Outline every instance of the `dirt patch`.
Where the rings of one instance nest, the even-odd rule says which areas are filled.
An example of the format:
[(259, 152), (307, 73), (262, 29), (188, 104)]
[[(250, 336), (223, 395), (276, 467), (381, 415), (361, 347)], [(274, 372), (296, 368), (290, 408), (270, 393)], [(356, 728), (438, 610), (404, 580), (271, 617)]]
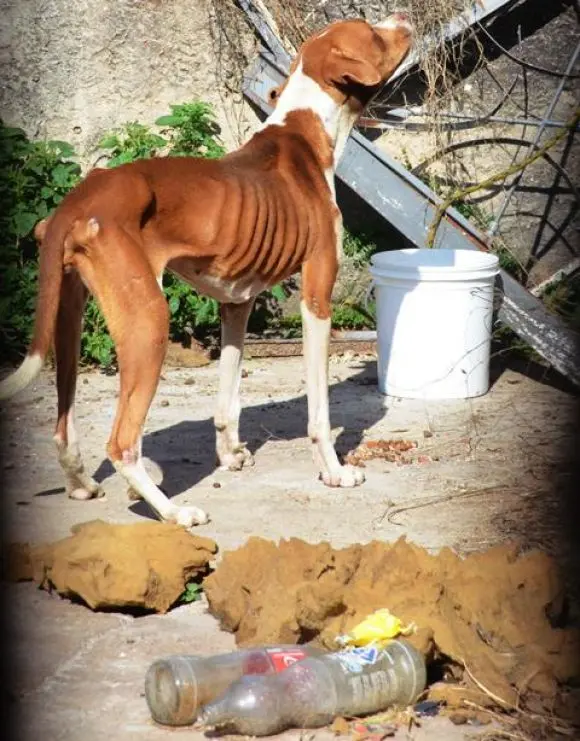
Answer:
[(120, 609), (135, 608), (164, 613), (179, 599), (187, 582), (201, 578), (208, 573), (210, 560), (217, 551), (217, 546), (212, 540), (191, 535), (183, 528), (177, 525), (155, 522), (143, 522), (125, 525), (111, 524), (97, 520), (72, 527), (72, 535), (53, 544), (30, 547), (25, 544), (12, 544), (7, 547), (2, 560), (2, 575), (5, 580), (16, 581), (31, 579), (47, 590), (55, 590), (63, 596), (82, 599), (92, 609)]
[(178, 343), (169, 343), (164, 361), (165, 367), (192, 368), (203, 367), (209, 365), (211, 361), (210, 357), (210, 353), (200, 342), (192, 341), (191, 347), (184, 347)]
[(240, 647), (271, 642), (314, 641), (336, 649), (335, 636), (346, 632), (375, 609), (387, 607), (405, 623), (414, 621), (419, 628), (411, 640), (426, 656), (439, 681), (432, 685), (432, 695), (452, 706), (464, 707), (466, 698), (479, 705), (497, 704), (504, 709), (514, 708), (529, 696), (534, 702), (552, 710), (557, 705), (561, 686), (580, 678), (579, 653), (580, 633), (567, 625), (567, 600), (553, 559), (539, 551), (521, 552), (516, 544), (503, 545), (462, 558), (446, 547), (436, 556), (402, 538), (392, 544), (377, 541), (336, 550), (326, 543), (312, 545), (296, 538), (276, 544), (260, 538), (251, 538), (243, 548), (225, 554), (219, 567), (203, 582), (211, 611), (226, 629), (233, 632)]

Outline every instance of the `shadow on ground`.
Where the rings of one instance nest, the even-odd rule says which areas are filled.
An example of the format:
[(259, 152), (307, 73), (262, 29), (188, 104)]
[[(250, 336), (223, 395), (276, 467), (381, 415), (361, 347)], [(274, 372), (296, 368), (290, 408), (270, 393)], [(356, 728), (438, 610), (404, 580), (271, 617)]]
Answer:
[[(163, 470), (162, 490), (171, 498), (194, 486), (216, 470), (215, 445), (215, 431), (212, 417), (201, 420), (186, 420), (146, 435), (143, 440), (143, 455), (159, 464)], [(339, 455), (343, 455), (361, 442), (365, 430), (384, 418), (388, 411), (384, 398), (376, 389), (376, 362), (363, 362), (360, 373), (332, 385), (329, 392), (331, 425), (333, 429), (343, 427), (336, 440), (336, 448)], [(307, 396), (303, 394), (293, 399), (243, 407), (240, 422), (241, 439), (247, 442), (248, 448), (253, 454), (271, 439), (286, 441), (307, 438)], [(94, 475), (100, 483), (115, 472), (109, 460), (103, 460)], [(143, 516), (153, 517), (145, 503), (137, 502), (130, 509)], [(342, 412), (342, 404), (348, 404), (348, 413)], [(192, 390), (192, 403), (196, 393)], [(154, 419), (154, 409), (149, 418)], [(357, 404), (353, 414), (353, 402)]]

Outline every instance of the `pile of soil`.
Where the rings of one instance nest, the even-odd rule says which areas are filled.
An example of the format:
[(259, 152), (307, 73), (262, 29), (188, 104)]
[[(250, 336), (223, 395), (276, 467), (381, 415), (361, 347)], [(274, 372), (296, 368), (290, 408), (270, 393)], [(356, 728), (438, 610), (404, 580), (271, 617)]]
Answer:
[(280, 642), (313, 641), (336, 651), (335, 637), (348, 631), (376, 609), (387, 607), (405, 623), (415, 622), (419, 630), (409, 639), (424, 653), (432, 670), (429, 696), (455, 707), (466, 707), (466, 699), (482, 706), (498, 705), (504, 709), (516, 708), (527, 698), (530, 707), (559, 712), (571, 719), (574, 709), (562, 687), (580, 680), (580, 631), (567, 625), (567, 600), (553, 559), (539, 551), (521, 552), (517, 544), (504, 545), (463, 558), (446, 548), (435, 556), (402, 538), (393, 544), (377, 542), (334, 550), (328, 543), (310, 544), (294, 538), (279, 544), (253, 537), (239, 550), (225, 553), (219, 567), (203, 582), (211, 613), (219, 619), (223, 628), (235, 633), (237, 645), (246, 646)]
[(187, 582), (199, 580), (209, 573), (209, 562), (217, 551), (217, 544), (210, 539), (193, 536), (181, 526), (158, 522), (142, 522), (131, 524), (112, 524), (97, 520), (72, 527), (72, 535), (53, 544), (33, 547), (16, 543), (8, 545), (2, 557), (2, 577), (9, 581), (33, 580), (43, 588), (56, 591), (63, 596), (80, 599), (93, 609), (137, 609), (164, 613), (180, 598)]

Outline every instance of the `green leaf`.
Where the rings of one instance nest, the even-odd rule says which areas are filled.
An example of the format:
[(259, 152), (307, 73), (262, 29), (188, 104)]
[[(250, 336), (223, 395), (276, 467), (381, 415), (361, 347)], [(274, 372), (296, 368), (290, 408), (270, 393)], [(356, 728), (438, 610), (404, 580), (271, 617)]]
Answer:
[(179, 297), (174, 295), (170, 298), (169, 303), (169, 307), (171, 315), (173, 315), (179, 310), (180, 304), (180, 299)]
[(2, 125), (2, 136), (9, 138), (25, 138), (26, 136), (25, 132), (21, 128), (13, 127), (9, 127)]
[(154, 134), (151, 135), (151, 140), (150, 140), (153, 146), (159, 147), (163, 147), (167, 144), (166, 140), (162, 137), (158, 135)]
[(60, 157), (71, 157), (75, 156), (75, 151), (73, 146), (69, 143), (58, 140), (52, 140), (47, 142), (47, 145), (57, 150)]
[(111, 134), (102, 138), (97, 146), (104, 149), (111, 149), (119, 145), (119, 140), (117, 135)]
[(277, 284), (271, 288), (271, 293), (272, 295), (277, 301), (281, 302), (285, 300), (287, 296), (284, 288), (281, 284)]
[(69, 184), (70, 175), (69, 170), (65, 164), (59, 163), (52, 171), (51, 175), (54, 181), (57, 186), (64, 187)]
[(22, 237), (26, 236), (34, 227), (39, 219), (36, 213), (26, 212), (17, 212), (13, 218), (17, 236)]
[(202, 590), (202, 586), (200, 584), (189, 582), (191, 583), (186, 584), (185, 589), (181, 596), (180, 595), (179, 601), (183, 603), (189, 603), (197, 601), (201, 599)]
[(155, 124), (159, 126), (175, 126), (179, 124), (182, 120), (180, 117), (172, 115), (165, 115), (160, 117), (155, 120)]
[(41, 201), (38, 205), (37, 212), (37, 216), (40, 220), (46, 218), (47, 215), (48, 217), (49, 209), (47, 204), (45, 201)]

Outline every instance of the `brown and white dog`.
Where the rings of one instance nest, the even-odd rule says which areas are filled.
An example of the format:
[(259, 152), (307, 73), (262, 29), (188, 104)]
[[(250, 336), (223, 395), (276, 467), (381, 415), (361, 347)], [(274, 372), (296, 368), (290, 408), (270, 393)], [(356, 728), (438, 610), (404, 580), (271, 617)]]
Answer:
[(99, 486), (84, 470), (74, 423), (74, 400), (83, 310), (90, 290), (100, 305), (116, 346), (120, 375), (120, 393), (115, 421), (107, 447), (109, 458), (137, 495), (144, 498), (161, 519), (190, 526), (208, 521), (202, 509), (173, 505), (146, 473), (141, 457), (141, 439), (144, 422), (157, 387), (168, 340), (168, 308), (161, 289), (162, 274), (167, 267), (203, 293), (221, 301), (222, 330), (219, 391), (215, 421), (218, 460), (223, 467), (238, 469), (252, 460), (238, 434), (242, 348), (247, 321), (258, 293), (301, 269), (304, 348), (307, 369), (308, 431), (324, 484), (335, 487), (355, 487), (365, 479), (359, 470), (339, 463), (331, 437), (328, 396), (328, 355), (332, 291), (341, 257), (342, 218), (335, 200), (334, 171), (350, 132), (362, 110), (407, 55), (412, 41), (412, 29), (407, 16), (397, 13), (375, 26), (361, 20), (337, 22), (303, 43), (286, 82), (274, 93), (275, 110), (245, 145), (220, 159), (162, 158), (140, 161), (111, 170), (95, 169), (63, 201), (54, 214), (36, 227), (40, 244), (40, 278), (33, 339), (22, 365), (0, 384), (0, 399), (22, 390), (38, 375), (54, 338), (57, 369), (58, 415), (55, 439), (70, 498), (87, 499), (100, 494)]

